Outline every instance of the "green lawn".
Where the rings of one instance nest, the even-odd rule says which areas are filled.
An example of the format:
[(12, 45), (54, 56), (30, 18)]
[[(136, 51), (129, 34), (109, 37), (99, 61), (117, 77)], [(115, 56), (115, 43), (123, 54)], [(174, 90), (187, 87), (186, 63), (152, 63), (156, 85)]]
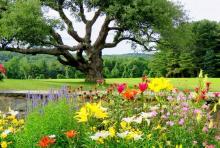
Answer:
[[(1, 82), (0, 83), (0, 90), (46, 90), (52, 88), (59, 88), (64, 85), (70, 85), (74, 87), (84, 86), (84, 88), (89, 89), (95, 86), (94, 85), (94, 84), (89, 83), (85, 83), (83, 79), (50, 79), (30, 80), (21, 80), (7, 79)], [(182, 90), (187, 88), (189, 89), (193, 89), (197, 86), (198, 82), (198, 78), (169, 78), (170, 82), (176, 87)], [(114, 83), (128, 83), (129, 85), (130, 86), (134, 86), (132, 85), (137, 84), (142, 80), (139, 78), (111, 78), (113, 79), (108, 79), (106, 80), (107, 84)], [(212, 83), (211, 86), (211, 91), (220, 91), (220, 78), (209, 78), (208, 80)]]

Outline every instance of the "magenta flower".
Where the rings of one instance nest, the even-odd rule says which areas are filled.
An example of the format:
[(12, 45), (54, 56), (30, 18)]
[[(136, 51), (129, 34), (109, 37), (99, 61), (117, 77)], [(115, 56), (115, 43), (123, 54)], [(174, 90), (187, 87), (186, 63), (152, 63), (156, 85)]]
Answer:
[(178, 125), (183, 125), (184, 124), (184, 120), (185, 119), (181, 118), (178, 123), (180, 124)]
[(126, 86), (126, 84), (120, 84), (117, 86), (117, 90), (119, 94), (123, 92)]
[(139, 88), (141, 92), (143, 92), (147, 89), (148, 85), (147, 83), (143, 82), (141, 83), (139, 83)]

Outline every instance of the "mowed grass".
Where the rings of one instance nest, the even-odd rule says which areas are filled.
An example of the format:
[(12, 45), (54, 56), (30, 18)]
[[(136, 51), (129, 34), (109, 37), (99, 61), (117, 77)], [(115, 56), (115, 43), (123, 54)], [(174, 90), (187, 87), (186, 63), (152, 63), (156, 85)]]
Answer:
[[(75, 88), (82, 86), (86, 89), (91, 89), (95, 87), (95, 83), (86, 83), (85, 84), (84, 79), (47, 79), (27, 80), (6, 79), (0, 83), (0, 90), (47, 90), (52, 88), (55, 89), (59, 88), (65, 85), (69, 85)], [(196, 87), (198, 86), (198, 78), (168, 78), (173, 85), (177, 88), (181, 90), (188, 89), (192, 90)], [(131, 87), (132, 87), (140, 82), (141, 82), (141, 78), (113, 78), (111, 79), (106, 79), (107, 86), (108, 85), (114, 83), (126, 83)], [(209, 78), (208, 81), (212, 83), (211, 86), (211, 91), (215, 92), (220, 91), (220, 78)]]

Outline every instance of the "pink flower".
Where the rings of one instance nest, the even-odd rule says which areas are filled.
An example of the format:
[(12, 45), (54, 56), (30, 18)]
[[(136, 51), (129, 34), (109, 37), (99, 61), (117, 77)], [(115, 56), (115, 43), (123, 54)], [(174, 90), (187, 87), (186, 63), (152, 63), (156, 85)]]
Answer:
[(169, 116), (170, 116), (170, 112), (167, 112), (166, 115)]
[(217, 141), (220, 141), (220, 135), (216, 135), (215, 138)]
[(183, 111), (187, 112), (188, 110), (188, 108), (187, 107), (183, 107), (182, 110)]
[(119, 94), (123, 92), (126, 86), (126, 84), (120, 84), (117, 86), (117, 90)]
[(209, 145), (205, 145), (207, 146), (204, 148), (215, 148), (215, 145), (211, 145), (213, 144)]
[(188, 107), (189, 106), (187, 102), (183, 102), (181, 105), (184, 107)]
[(195, 109), (194, 112), (194, 114), (200, 114), (201, 112), (201, 110), (197, 109)]
[(174, 122), (173, 121), (169, 121), (165, 123), (168, 125), (171, 126), (175, 125), (174, 124)]
[(182, 117), (179, 121), (179, 125), (183, 125), (184, 123), (184, 119)]
[(213, 93), (215, 97), (220, 97), (220, 92), (216, 92), (214, 93)]
[(168, 117), (166, 115), (162, 115), (161, 118), (163, 119), (167, 119)]
[(141, 83), (139, 83), (139, 88), (141, 92), (143, 92), (147, 89), (148, 85), (147, 83), (143, 82)]
[(152, 111), (151, 114), (152, 117), (155, 117), (158, 113), (156, 111)]
[(203, 127), (202, 131), (206, 133), (207, 131), (208, 133), (208, 129), (205, 125), (205, 127)]
[(202, 104), (202, 109), (208, 110), (207, 109), (210, 107), (208, 105), (204, 104), (203, 106)]
[(173, 99), (173, 97), (172, 96), (168, 96), (167, 99), (168, 101), (172, 101)]

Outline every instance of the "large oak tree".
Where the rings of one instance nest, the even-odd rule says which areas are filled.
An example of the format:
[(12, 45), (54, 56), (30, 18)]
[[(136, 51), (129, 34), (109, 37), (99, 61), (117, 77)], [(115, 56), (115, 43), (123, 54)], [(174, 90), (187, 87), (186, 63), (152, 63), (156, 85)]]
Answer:
[[(152, 42), (158, 43), (160, 38), (164, 35), (168, 35), (169, 29), (177, 25), (182, 19), (183, 14), (179, 6), (168, 0), (0, 0), (0, 51), (11, 51), (26, 54), (47, 54), (55, 56), (62, 64), (72, 66), (86, 74), (86, 81), (95, 81), (103, 78), (102, 69), (102, 50), (106, 48), (111, 48), (115, 47), (121, 42), (125, 40), (131, 41), (133, 45), (140, 45), (147, 50), (152, 50)], [(65, 29), (70, 36), (78, 43), (74, 46), (65, 45), (62, 37), (58, 32), (58, 30)], [(95, 23), (99, 17), (102, 17), (104, 20), (97, 38), (92, 43), (92, 31)], [(80, 36), (75, 27), (76, 27), (68, 15), (69, 14), (74, 17), (76, 21), (84, 22), (85, 27), (85, 36)], [(52, 19), (44, 16), (44, 11), (45, 8), (58, 12), (60, 19)], [(107, 42), (107, 38), (110, 32), (114, 32), (114, 36), (112, 42)], [(93, 17), (89, 18), (86, 16), (89, 12), (93, 12)]]

